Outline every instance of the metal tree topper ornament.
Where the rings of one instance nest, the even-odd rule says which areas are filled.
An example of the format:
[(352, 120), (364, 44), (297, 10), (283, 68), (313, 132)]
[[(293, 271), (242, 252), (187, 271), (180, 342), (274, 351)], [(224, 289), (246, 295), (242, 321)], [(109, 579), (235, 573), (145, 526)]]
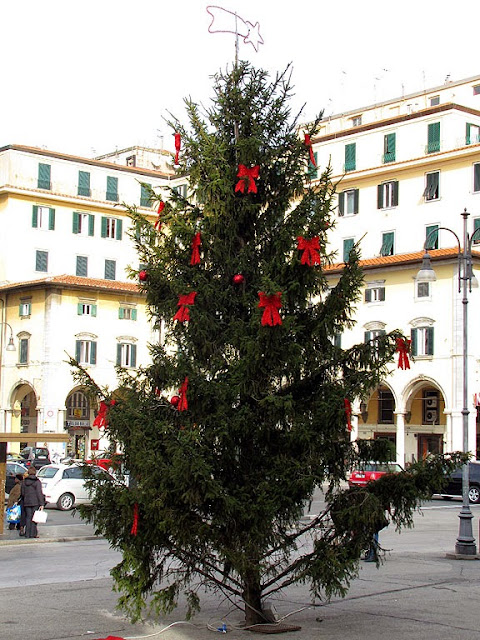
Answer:
[(209, 33), (232, 33), (236, 35), (237, 39), (237, 48), (238, 46), (238, 37), (242, 37), (245, 44), (251, 44), (257, 52), (260, 44), (264, 44), (264, 41), (259, 31), (260, 27), (258, 21), (254, 24), (240, 17), (236, 12), (232, 12), (218, 6), (207, 6), (206, 10), (211, 15), (212, 19), (208, 29)]

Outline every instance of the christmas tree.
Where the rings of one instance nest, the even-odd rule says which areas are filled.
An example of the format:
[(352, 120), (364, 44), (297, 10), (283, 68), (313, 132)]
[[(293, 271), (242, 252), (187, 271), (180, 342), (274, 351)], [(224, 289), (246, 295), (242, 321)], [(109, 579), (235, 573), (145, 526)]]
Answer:
[[(353, 248), (337, 285), (329, 289), (324, 268), (335, 258), (325, 252), (328, 231), (332, 227), (335, 189), (328, 166), (314, 181), (315, 161), (310, 144), (322, 116), (301, 131), (288, 106), (292, 91), (288, 71), (274, 78), (244, 62), (215, 77), (213, 101), (207, 110), (187, 99), (188, 127), (173, 120), (181, 172), (189, 177), (189, 194), (151, 192), (159, 211), (155, 225), (130, 207), (142, 269), (140, 279), (154, 323), (162, 333), (160, 343), (152, 346), (152, 365), (134, 374), (119, 370), (120, 385), (114, 401), (80, 370), (77, 375), (103, 400), (110, 438), (120, 445), (132, 483), (98, 482), (92, 507), (82, 511), (124, 556), (113, 572), (122, 607), (136, 620), (147, 611), (169, 612), (184, 592), (191, 611), (198, 608), (198, 584), (205, 584), (228, 594), (245, 612), (246, 626), (265, 621), (264, 599), (296, 582), (309, 582), (314, 598), (344, 594), (375, 531), (385, 524), (385, 509), (397, 526), (411, 525), (413, 510), (439, 483), (444, 471), (458, 463), (458, 457), (434, 459), (397, 476), (387, 476), (363, 489), (342, 489), (340, 484), (355, 461), (388, 458), (382, 442), (351, 443), (349, 428), (352, 400), (366, 395), (388, 372), (400, 334), (397, 330), (368, 343), (341, 349), (333, 338), (351, 325), (362, 284), (358, 247)], [(328, 485), (326, 510), (303, 526), (299, 521), (317, 486)]]

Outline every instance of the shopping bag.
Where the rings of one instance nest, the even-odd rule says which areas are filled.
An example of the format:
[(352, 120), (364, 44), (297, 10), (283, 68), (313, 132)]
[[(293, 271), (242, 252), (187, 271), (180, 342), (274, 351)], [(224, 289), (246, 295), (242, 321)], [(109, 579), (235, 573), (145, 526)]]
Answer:
[(21, 512), (21, 506), (18, 504), (14, 504), (14, 505), (6, 510), (7, 518), (7, 522), (14, 524), (16, 524), (20, 522)]
[(32, 519), (32, 521), (38, 524), (44, 524), (47, 520), (48, 515), (46, 511), (42, 510), (38, 510), (34, 512)]

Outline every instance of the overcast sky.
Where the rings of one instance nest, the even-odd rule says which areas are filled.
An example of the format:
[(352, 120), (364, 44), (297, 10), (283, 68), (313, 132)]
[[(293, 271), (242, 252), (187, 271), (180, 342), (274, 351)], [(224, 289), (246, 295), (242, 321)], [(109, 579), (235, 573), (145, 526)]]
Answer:
[[(206, 9), (208, 2), (189, 0), (3, 0), (1, 8), (0, 53), (0, 146), (16, 143), (48, 148), (89, 157), (134, 145), (158, 146), (173, 149), (173, 137), (163, 119), (168, 110), (185, 121), (183, 98), (189, 95), (198, 102), (208, 102), (211, 93), (211, 76), (234, 61), (234, 34), (208, 33), (211, 18)], [(301, 0), (289, 3), (271, 0), (228, 0), (210, 3), (235, 13), (245, 21), (259, 24), (264, 43), (258, 50), (240, 40), (240, 57), (274, 73), (292, 62), (296, 97), (293, 107), (306, 103), (305, 120), (323, 108), (328, 115), (443, 84), (448, 75), (453, 81), (480, 74), (477, 27), (480, 15), (479, 0), (457, 0), (454, 4), (428, 0), (403, 0), (402, 4), (377, 0), (326, 2), (319, 0)]]

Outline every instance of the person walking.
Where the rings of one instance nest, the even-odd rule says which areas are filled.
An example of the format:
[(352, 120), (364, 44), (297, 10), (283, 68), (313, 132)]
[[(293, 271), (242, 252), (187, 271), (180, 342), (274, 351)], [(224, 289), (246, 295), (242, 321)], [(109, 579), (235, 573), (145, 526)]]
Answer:
[(22, 518), (24, 510), (21, 505), (21, 487), (23, 480), (23, 474), (16, 474), (15, 479), (15, 483), (10, 492), (8, 496), (7, 509), (10, 508), (16, 504), (20, 504), (21, 508), (21, 517), (19, 523), (9, 523), (9, 529), (12, 530), (16, 528), (22, 530), (22, 524), (23, 526)]
[(43, 510), (46, 503), (40, 480), (36, 476), (36, 467), (30, 466), (28, 470), (28, 477), (22, 482), (21, 493), (23, 500), (23, 506), (25, 510), (25, 538), (38, 538), (38, 533), (37, 524), (32, 521), (35, 510)]

